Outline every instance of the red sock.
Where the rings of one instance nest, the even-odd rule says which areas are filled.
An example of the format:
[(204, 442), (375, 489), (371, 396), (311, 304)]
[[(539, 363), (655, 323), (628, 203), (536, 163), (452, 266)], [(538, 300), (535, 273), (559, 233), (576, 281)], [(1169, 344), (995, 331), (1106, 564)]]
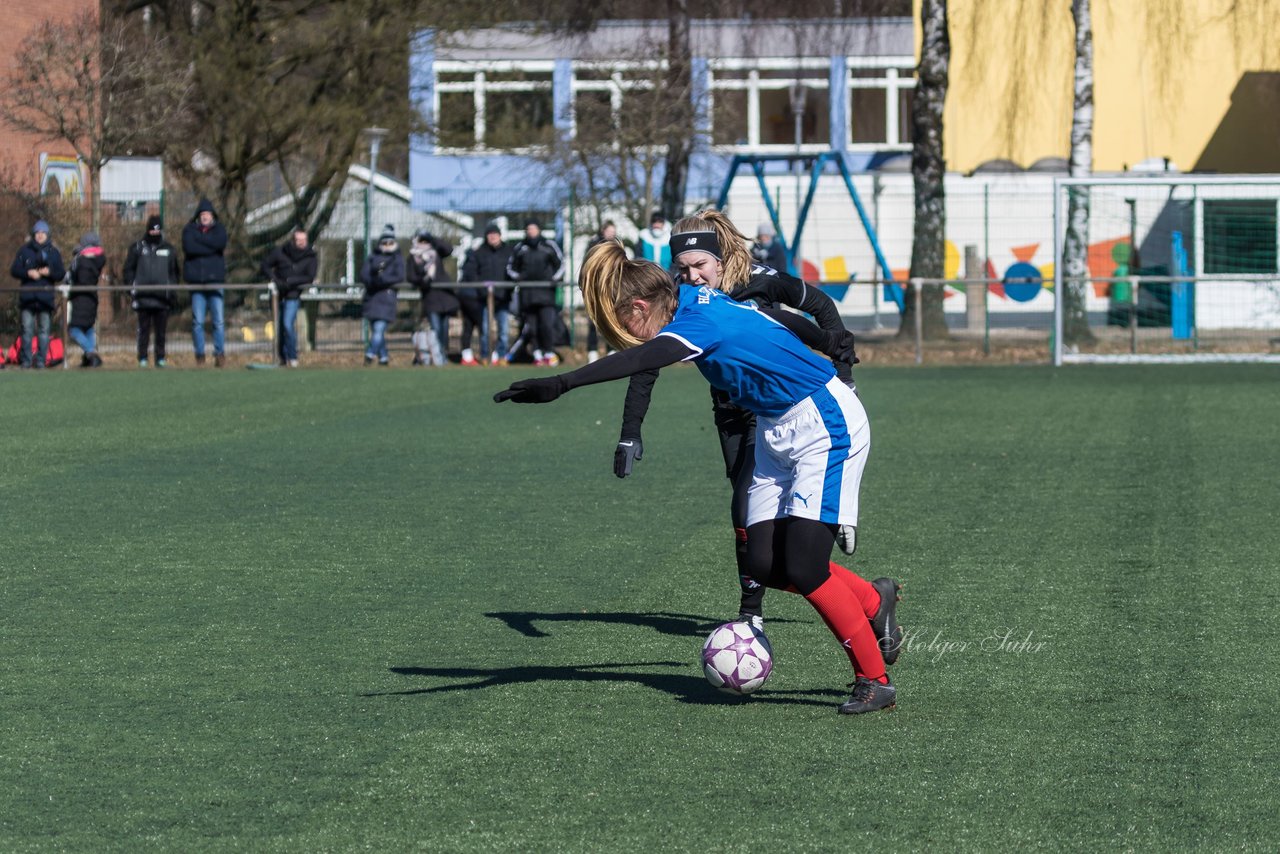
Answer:
[(880, 596), (871, 583), (844, 566), (831, 561), (829, 565), (830, 575), (839, 578), (851, 591), (858, 600), (866, 617), (870, 619), (875, 615), (880, 606)]
[(847, 652), (856, 674), (880, 681), (885, 681), (886, 673), (882, 654), (871, 626), (858, 601), (845, 583), (832, 576), (827, 579), (817, 590), (805, 597), (820, 615)]

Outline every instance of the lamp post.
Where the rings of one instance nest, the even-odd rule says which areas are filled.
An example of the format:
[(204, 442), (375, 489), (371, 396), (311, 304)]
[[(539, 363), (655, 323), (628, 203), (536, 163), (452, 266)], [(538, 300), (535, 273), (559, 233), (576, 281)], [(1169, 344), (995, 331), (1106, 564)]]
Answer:
[[(790, 88), (790, 104), (793, 116), (795, 149), (795, 199), (797, 222), (801, 205), (803, 164), (802, 158), (803, 128), (807, 91), (803, 83), (797, 79)], [(789, 249), (789, 264), (792, 269), (787, 271), (800, 276), (799, 255), (799, 247), (792, 245)]]
[(365, 255), (368, 256), (371, 250), (371, 210), (372, 196), (376, 174), (377, 161), (381, 142), (389, 133), (388, 129), (377, 127), (369, 127), (362, 132), (369, 142), (370, 152), (369, 173), (364, 202), (364, 237)]

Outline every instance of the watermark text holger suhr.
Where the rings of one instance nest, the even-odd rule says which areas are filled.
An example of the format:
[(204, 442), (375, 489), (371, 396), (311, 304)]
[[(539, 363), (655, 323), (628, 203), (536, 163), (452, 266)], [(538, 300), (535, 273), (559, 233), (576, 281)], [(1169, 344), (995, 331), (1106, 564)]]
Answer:
[(904, 652), (927, 657), (936, 663), (947, 656), (977, 652), (987, 654), (1023, 655), (1039, 653), (1045, 650), (1047, 639), (1038, 639), (1033, 630), (1024, 631), (1006, 627), (1000, 627), (977, 639), (964, 639), (947, 636), (943, 630), (933, 631), (904, 628), (901, 647)]

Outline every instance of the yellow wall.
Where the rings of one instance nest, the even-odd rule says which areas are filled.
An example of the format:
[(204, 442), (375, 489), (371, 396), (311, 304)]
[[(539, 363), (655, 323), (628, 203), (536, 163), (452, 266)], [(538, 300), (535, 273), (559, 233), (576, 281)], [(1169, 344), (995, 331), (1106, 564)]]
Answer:
[[(1094, 171), (1118, 171), (1148, 158), (1168, 157), (1181, 170), (1280, 172), (1280, 0), (1093, 0), (1095, 79)], [(949, 170), (967, 172), (988, 160), (1005, 158), (1026, 166), (1043, 156), (1069, 156), (1074, 38), (1069, 0), (949, 0), (952, 58), (946, 115), (945, 147)], [(917, 44), (920, 2), (916, 0)]]

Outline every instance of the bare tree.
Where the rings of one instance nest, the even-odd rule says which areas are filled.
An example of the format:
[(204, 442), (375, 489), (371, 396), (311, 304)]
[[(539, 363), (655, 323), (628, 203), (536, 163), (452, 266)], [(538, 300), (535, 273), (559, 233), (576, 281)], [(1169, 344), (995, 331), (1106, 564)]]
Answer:
[[(140, 150), (161, 151), (188, 106), (191, 88), (188, 73), (166, 62), (168, 54), (164, 40), (134, 30), (118, 17), (100, 18), (95, 11), (85, 11), (64, 22), (45, 20), (15, 52), (13, 67), (0, 94), (0, 120), (19, 131), (70, 144), (87, 170), (91, 202), (97, 202), (102, 167), (114, 157)], [(100, 205), (92, 204), (92, 227), (101, 230)]]
[[(1085, 304), (1089, 285), (1087, 261), (1090, 208), (1088, 190), (1072, 186), (1068, 193), (1068, 210), (1062, 262), (1065, 273), (1063, 299), (1063, 339), (1066, 344), (1091, 343), (1095, 339), (1089, 327)], [(1090, 0), (1072, 0), (1072, 13), (1075, 30), (1075, 50), (1072, 121), (1069, 174), (1072, 178), (1089, 176), (1092, 170), (1093, 98), (1093, 54)]]
[(689, 0), (668, 0), (668, 44), (666, 54), (667, 63), (664, 98), (670, 111), (665, 133), (666, 153), (661, 196), (661, 207), (669, 216), (677, 219), (683, 215), (694, 133), (694, 106), (692, 102), (692, 49), (690, 37)]
[[(914, 196), (914, 227), (910, 274), (912, 278), (941, 279), (945, 270), (945, 161), (943, 147), (943, 115), (949, 78), (950, 46), (946, 0), (921, 0), (922, 41), (917, 84), (911, 110), (912, 137), (912, 165)], [(922, 327), (925, 338), (946, 338), (948, 334), (943, 310), (944, 286), (940, 284), (924, 285), (921, 297)], [(916, 312), (914, 286), (908, 285), (905, 291), (905, 303), (899, 336), (913, 334)]]

